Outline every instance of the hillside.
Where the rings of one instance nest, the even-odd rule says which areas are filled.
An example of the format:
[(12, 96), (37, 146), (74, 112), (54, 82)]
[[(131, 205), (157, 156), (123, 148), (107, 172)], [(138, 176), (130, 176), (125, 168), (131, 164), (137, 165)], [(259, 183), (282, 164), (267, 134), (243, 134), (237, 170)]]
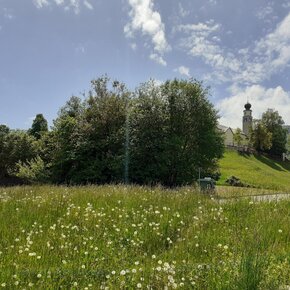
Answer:
[(224, 157), (220, 161), (221, 178), (217, 184), (224, 185), (227, 178), (233, 175), (239, 178), (244, 182), (251, 185), (257, 187), (277, 190), (282, 191), (290, 191), (290, 163), (274, 160), (264, 156), (259, 155), (255, 155), (239, 154), (238, 152), (230, 150), (226, 150)]

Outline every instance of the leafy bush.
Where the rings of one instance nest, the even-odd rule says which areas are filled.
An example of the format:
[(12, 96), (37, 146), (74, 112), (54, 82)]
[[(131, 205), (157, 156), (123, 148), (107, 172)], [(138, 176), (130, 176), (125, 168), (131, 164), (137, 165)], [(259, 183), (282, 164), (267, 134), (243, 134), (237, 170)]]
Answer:
[(17, 164), (17, 171), (16, 176), (27, 181), (34, 183), (41, 182), (39, 183), (46, 182), (47, 182), (49, 176), (48, 171), (44, 162), (38, 155), (37, 157), (31, 160), (32, 161), (23, 162), (19, 161)]

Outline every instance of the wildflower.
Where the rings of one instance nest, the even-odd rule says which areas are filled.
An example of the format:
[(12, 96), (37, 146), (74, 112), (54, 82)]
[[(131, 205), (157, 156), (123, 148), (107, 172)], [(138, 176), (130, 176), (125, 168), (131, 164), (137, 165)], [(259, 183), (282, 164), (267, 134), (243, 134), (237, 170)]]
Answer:
[(152, 259), (156, 259), (156, 255), (152, 255)]
[(140, 283), (138, 283), (137, 286), (137, 288), (140, 288), (138, 289), (142, 288), (142, 284)]
[(43, 276), (40, 274), (41, 273), (37, 274), (37, 278), (41, 278)]
[(114, 271), (111, 272), (113, 276), (114, 275), (117, 273)]
[(127, 271), (123, 270), (119, 273), (123, 276), (127, 273), (125, 272)]
[(2, 287), (6, 287), (6, 283), (2, 283), (1, 286)]
[(225, 244), (224, 249), (227, 250), (228, 248), (227, 244), (226, 246)]
[(282, 230), (280, 229), (277, 231), (280, 233), (282, 233)]
[(85, 265), (82, 265), (81, 268), (84, 269), (85, 269)]

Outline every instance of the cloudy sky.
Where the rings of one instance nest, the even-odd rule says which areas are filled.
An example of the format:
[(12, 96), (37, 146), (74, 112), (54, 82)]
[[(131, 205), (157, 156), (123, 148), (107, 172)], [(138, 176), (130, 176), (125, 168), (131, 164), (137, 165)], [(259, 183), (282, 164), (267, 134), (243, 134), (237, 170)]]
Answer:
[(0, 124), (6, 124), (12, 128), (28, 128), (34, 116), (38, 113), (43, 113), (50, 123), (56, 116), (59, 109), (71, 95), (80, 95), (90, 90), (90, 80), (104, 74), (124, 82), (132, 89), (142, 82), (152, 78), (161, 81), (174, 78), (187, 78), (192, 77), (204, 81), (204, 85), (212, 87), (210, 99), (219, 110), (222, 124), (234, 127), (241, 127), (241, 118), (244, 105), (248, 98), (252, 104), (253, 114), (256, 119), (269, 107), (279, 111), (286, 123), (290, 123), (290, 0), (269, 1), (265, 0), (113, 0), (0, 0)]

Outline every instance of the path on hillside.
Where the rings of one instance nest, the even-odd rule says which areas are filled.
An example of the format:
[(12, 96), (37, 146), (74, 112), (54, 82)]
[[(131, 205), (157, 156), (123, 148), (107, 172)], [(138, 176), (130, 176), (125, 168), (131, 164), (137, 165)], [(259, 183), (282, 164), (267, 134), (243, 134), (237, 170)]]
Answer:
[(275, 202), (282, 200), (290, 199), (290, 194), (284, 193), (279, 193), (275, 194), (257, 195), (248, 196), (234, 197), (224, 198), (220, 198), (214, 199), (220, 203), (234, 202), (235, 201), (243, 199), (249, 199), (255, 202), (266, 202), (277, 201)]

